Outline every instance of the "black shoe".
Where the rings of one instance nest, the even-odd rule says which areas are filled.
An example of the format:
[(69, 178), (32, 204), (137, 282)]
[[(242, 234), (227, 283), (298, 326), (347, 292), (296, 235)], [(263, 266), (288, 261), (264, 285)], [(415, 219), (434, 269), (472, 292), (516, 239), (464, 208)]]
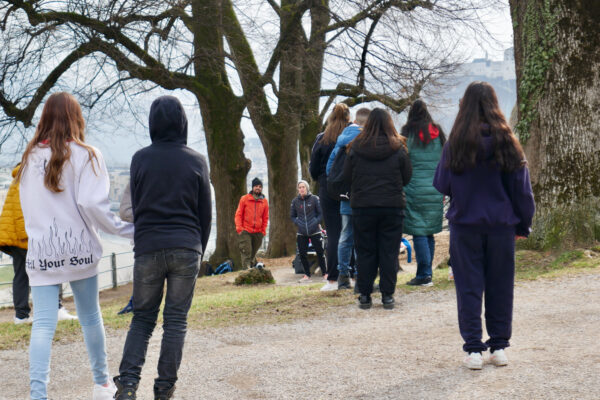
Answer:
[(383, 308), (386, 309), (393, 309), (394, 307), (395, 301), (393, 295), (386, 294), (382, 294), (382, 300)]
[(364, 309), (370, 309), (372, 305), (372, 300), (370, 295), (362, 295), (362, 294), (358, 297), (359, 303), (359, 308)]
[(122, 383), (117, 375), (113, 380), (117, 388), (114, 399), (119, 400), (136, 400), (136, 392), (138, 385), (137, 383), (130, 383), (128, 382)]
[(344, 290), (351, 289), (351, 285), (349, 276), (340, 274), (337, 281), (338, 283), (338, 290)]
[(432, 278), (431, 277), (425, 278), (416, 278), (416, 277), (406, 283), (408, 284), (406, 285), (415, 286), (427, 286), (425, 287), (433, 286)]
[(172, 397), (175, 390), (175, 385), (169, 389), (165, 391), (166, 390), (159, 390), (155, 388), (154, 389), (154, 399), (157, 400), (168, 400)]

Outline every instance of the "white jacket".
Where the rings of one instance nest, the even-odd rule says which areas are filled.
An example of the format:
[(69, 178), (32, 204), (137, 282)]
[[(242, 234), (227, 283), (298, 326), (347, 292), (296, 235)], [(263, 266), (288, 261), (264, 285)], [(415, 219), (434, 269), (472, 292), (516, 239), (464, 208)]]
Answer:
[(94, 148), (97, 159), (89, 160), (88, 151), (74, 142), (70, 142), (71, 155), (69, 160), (64, 163), (60, 183), (61, 192), (57, 193), (51, 191), (44, 186), (45, 168), (51, 156), (50, 147), (39, 144), (29, 155), (20, 183), (20, 196), (26, 229), (29, 239), (26, 265), (30, 286), (38, 286), (51, 285), (88, 278), (98, 273), (97, 267), (102, 254), (102, 248), (97, 228), (107, 233), (133, 238), (133, 224), (124, 222), (111, 212), (108, 198), (110, 182), (105, 163), (100, 151)]

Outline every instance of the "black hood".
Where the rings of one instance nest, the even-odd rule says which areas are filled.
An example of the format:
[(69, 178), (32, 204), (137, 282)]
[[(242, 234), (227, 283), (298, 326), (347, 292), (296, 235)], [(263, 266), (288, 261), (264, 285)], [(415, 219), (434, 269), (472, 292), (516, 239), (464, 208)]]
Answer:
[(387, 137), (377, 137), (375, 146), (371, 143), (366, 143), (356, 142), (352, 147), (356, 154), (367, 159), (374, 160), (381, 160), (385, 159), (389, 157), (397, 151), (397, 149), (393, 149), (389, 144)]
[(183, 107), (178, 99), (172, 96), (162, 96), (153, 101), (150, 111), (149, 120), (149, 127), (152, 143), (168, 143), (187, 144), (188, 128), (187, 119)]

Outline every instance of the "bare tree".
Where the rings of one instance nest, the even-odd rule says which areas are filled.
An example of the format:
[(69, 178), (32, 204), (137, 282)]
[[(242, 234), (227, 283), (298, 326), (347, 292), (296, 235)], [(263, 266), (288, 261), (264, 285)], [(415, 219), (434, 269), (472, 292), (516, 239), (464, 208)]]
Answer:
[[(245, 192), (245, 179), (250, 163), (243, 155), (243, 136), (239, 123), (246, 108), (261, 140), (268, 162), (271, 211), (269, 254), (275, 256), (294, 254), (295, 241), (288, 215), (289, 200), (294, 194), (298, 171), (297, 157), (299, 152), (304, 172), (314, 138), (322, 127), (325, 114), (335, 100), (353, 105), (375, 100), (400, 113), (418, 94), (425, 83), (449, 70), (455, 61), (453, 35), (484, 31), (478, 23), (477, 9), (494, 4), (497, 0), (269, 0), (237, 2), (230, 0), (107, 0), (91, 3), (85, 1), (1, 0), (0, 11), (5, 46), (0, 52), (0, 105), (9, 119), (31, 126), (36, 110), (51, 89), (61, 87), (78, 92), (89, 106), (97, 106), (100, 99), (119, 93), (148, 90), (154, 86), (190, 91), (196, 98), (200, 107), (207, 140), (212, 182), (215, 189), (217, 206), (217, 244), (214, 261), (229, 256), (239, 259), (233, 220), (238, 198)], [(271, 14), (257, 16), (250, 7), (257, 7)], [(255, 36), (264, 39), (257, 46)]]
[(513, 21), (518, 92), (518, 123), (516, 129), (527, 155), (538, 210), (536, 218), (538, 231), (536, 235), (545, 245), (554, 245), (564, 240), (591, 241), (600, 239), (600, 112), (600, 4), (596, 1), (510, 0)]

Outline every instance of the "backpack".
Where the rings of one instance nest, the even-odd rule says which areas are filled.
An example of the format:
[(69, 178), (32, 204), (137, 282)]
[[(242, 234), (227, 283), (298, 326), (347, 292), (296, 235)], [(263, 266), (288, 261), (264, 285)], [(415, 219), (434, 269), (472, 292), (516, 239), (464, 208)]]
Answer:
[(327, 191), (330, 197), (338, 201), (348, 201), (350, 192), (350, 184), (344, 181), (343, 176), (343, 169), (347, 154), (346, 151), (346, 145), (337, 152), (327, 178)]
[(226, 261), (222, 263), (215, 269), (213, 274), (211, 275), (217, 275), (226, 273), (234, 271), (233, 270), (233, 261), (231, 260), (226, 260)]

